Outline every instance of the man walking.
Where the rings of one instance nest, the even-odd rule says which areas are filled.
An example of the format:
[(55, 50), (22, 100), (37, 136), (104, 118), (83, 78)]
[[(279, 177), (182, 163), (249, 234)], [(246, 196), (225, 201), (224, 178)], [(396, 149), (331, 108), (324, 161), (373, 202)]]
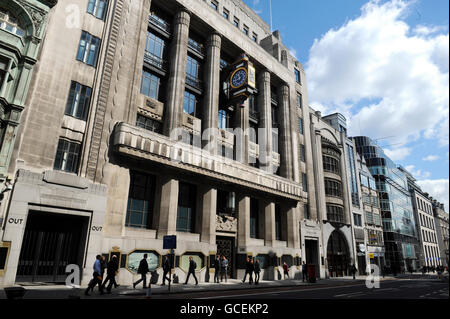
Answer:
[(244, 283), (245, 283), (247, 276), (248, 274), (250, 278), (249, 279), (250, 285), (252, 282), (253, 264), (251, 262), (251, 257), (248, 257), (248, 259), (246, 263), (246, 269), (244, 277), (242, 281)]
[(305, 278), (307, 281), (307, 266), (303, 260), (302, 267), (302, 281), (305, 282)]
[(223, 257), (222, 255), (221, 270), (221, 282), (223, 282), (223, 278), (225, 275), (225, 282), (227, 282), (227, 273), (229, 262), (224, 255)]
[(261, 270), (260, 265), (258, 259), (256, 259), (254, 265), (255, 281), (255, 285), (259, 284), (260, 274)]
[(107, 264), (107, 276), (105, 280), (102, 285), (104, 289), (108, 281), (110, 283), (109, 284), (106, 289), (108, 294), (110, 294), (113, 284), (116, 289), (119, 285), (116, 282), (115, 277), (118, 271), (119, 266), (118, 262), (117, 257), (116, 255), (113, 255), (111, 259)]
[(165, 280), (167, 279), (170, 284), (171, 281), (170, 274), (168, 278), (167, 275), (168, 274), (169, 274), (171, 270), (171, 264), (169, 260), (168, 256), (164, 256), (163, 267), (163, 279), (162, 286), (165, 286)]
[(196, 262), (194, 261), (192, 256), (190, 256), (189, 259), (189, 267), (188, 274), (186, 278), (186, 280), (184, 284), (187, 285), (190, 275), (192, 274), (196, 282), (195, 286), (196, 285), (198, 285), (198, 281), (196, 275), (195, 276), (195, 271), (197, 267)]
[(103, 291), (102, 282), (103, 279), (101, 275), (102, 274), (102, 270), (101, 261), (102, 257), (101, 255), (97, 255), (93, 267), (94, 272), (93, 273), (93, 278), (90, 282), (86, 290), (85, 291), (85, 295), (89, 296), (89, 290), (93, 290), (98, 283), (99, 286), (99, 290), (101, 295), (104, 295)]
[(219, 277), (221, 266), (220, 255), (218, 255), (215, 260), (214, 267), (215, 271), (214, 276), (214, 283), (219, 283)]
[(285, 279), (287, 275), (288, 279), (290, 278), (289, 275), (289, 268), (287, 264), (286, 263), (285, 261), (283, 265), (283, 270), (284, 274), (283, 279)]
[(353, 280), (357, 279), (356, 278), (356, 275), (357, 269), (354, 263), (351, 268), (351, 271), (353, 276)]
[(146, 281), (146, 276), (149, 271), (148, 263), (147, 260), (148, 254), (144, 254), (143, 258), (140, 262), (137, 273), (141, 275), (141, 279), (140, 279), (134, 283), (133, 284), (133, 289), (135, 289), (136, 285), (140, 283), (141, 282), (143, 282), (143, 289), (145, 289), (147, 288)]

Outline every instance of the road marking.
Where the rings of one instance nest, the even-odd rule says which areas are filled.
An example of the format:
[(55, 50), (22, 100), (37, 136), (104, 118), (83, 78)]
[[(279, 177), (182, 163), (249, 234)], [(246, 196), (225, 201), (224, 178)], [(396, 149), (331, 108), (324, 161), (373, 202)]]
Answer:
[(357, 295), (365, 295), (365, 293), (363, 292), (354, 292), (356, 293), (352, 293), (344, 294), (336, 295), (333, 297), (353, 297)]

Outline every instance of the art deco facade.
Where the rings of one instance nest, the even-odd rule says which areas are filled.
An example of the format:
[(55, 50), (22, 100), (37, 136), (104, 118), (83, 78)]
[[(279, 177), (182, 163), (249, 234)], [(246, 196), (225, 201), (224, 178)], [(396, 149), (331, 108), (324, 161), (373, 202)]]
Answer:
[(447, 268), (449, 264), (449, 214), (445, 211), (444, 204), (440, 203), (436, 200), (432, 200), (433, 206), (433, 211), (435, 223), (437, 239), (438, 241), (441, 258), (441, 264)]

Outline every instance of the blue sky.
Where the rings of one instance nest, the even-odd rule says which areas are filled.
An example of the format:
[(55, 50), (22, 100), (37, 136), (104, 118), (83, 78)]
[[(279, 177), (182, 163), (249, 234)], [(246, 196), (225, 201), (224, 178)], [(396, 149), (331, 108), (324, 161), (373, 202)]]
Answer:
[[(379, 140), (379, 145), (384, 146), (386, 153), (397, 163), (405, 167), (416, 177), (423, 189), (445, 204), (448, 212), (449, 182), (448, 128), (449, 106), (449, 0), (379, 0), (272, 0), (274, 30), (280, 30), (285, 44), (297, 57), (306, 69), (310, 105), (326, 114), (337, 111), (347, 116), (350, 134), (355, 135), (363, 134)], [(269, 22), (269, 0), (243, 0)]]

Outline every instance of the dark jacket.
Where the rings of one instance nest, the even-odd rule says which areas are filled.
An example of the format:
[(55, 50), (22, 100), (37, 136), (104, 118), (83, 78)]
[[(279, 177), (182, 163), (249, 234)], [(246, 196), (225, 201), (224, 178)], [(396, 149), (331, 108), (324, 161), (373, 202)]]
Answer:
[(169, 272), (171, 268), (171, 265), (169, 260), (168, 258), (166, 259), (165, 260), (163, 264), (163, 268), (164, 272)]
[(249, 262), (247, 262), (246, 265), (246, 271), (248, 272), (252, 272), (254, 271), (254, 267), (253, 263)]
[(106, 268), (107, 268), (107, 264), (106, 261), (102, 260), (100, 262), (101, 274), (99, 275), (103, 276), (104, 273)]
[(219, 271), (221, 267), (221, 263), (220, 259), (216, 259), (214, 265), (214, 267), (215, 271)]
[(256, 273), (260, 273), (261, 271), (260, 264), (258, 263), (260, 262), (254, 264), (254, 272)]
[(146, 259), (142, 259), (140, 262), (137, 273), (140, 274), (147, 274), (149, 271), (148, 264)]
[(115, 274), (118, 270), (118, 265), (117, 258), (113, 258), (108, 262), (107, 267), (107, 275), (112, 276), (116, 275)]
[(194, 272), (197, 266), (196, 262), (193, 260), (192, 259), (189, 263), (189, 272)]
[(302, 266), (302, 272), (306, 272), (307, 270), (307, 266), (308, 265), (304, 264)]

